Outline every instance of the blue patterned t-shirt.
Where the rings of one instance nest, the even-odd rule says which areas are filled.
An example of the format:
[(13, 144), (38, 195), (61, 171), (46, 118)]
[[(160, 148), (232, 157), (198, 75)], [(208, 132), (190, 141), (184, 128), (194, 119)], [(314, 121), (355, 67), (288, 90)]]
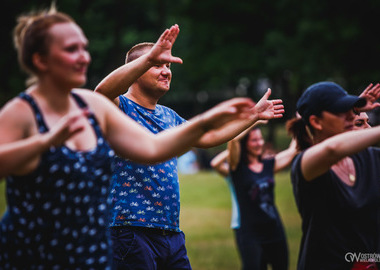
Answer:
[[(179, 226), (180, 198), (179, 200), (179, 186), (177, 168), (177, 158), (173, 158), (165, 162), (152, 165), (138, 164), (116, 156), (113, 161), (114, 169), (111, 186), (110, 197), (113, 203), (111, 222), (110, 226), (137, 226), (157, 228), (176, 231), (180, 231)], [(146, 128), (153, 133), (157, 133), (184, 123), (186, 120), (181, 117), (171, 109), (161, 105), (157, 105), (154, 111), (143, 107), (122, 95), (118, 97), (120, 101), (119, 108), (138, 123)]]

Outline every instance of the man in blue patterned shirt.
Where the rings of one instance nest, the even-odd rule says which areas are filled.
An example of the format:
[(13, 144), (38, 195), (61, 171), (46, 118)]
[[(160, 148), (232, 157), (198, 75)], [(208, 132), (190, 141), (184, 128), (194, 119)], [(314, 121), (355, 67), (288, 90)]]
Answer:
[[(179, 226), (180, 200), (178, 175), (176, 158), (154, 165), (139, 164), (115, 156), (114, 165), (114, 171), (111, 185), (110, 198), (113, 202), (113, 206), (110, 226), (114, 247), (114, 258), (117, 269), (191, 269), (185, 245), (184, 235)], [(156, 43), (141, 43), (136, 45), (127, 53), (126, 64), (117, 69), (103, 80), (98, 86), (96, 90), (114, 101), (116, 105), (130, 117), (153, 133), (157, 133), (181, 124), (187, 121), (170, 108), (157, 104), (159, 100), (169, 89), (172, 76), (170, 68), (170, 63), (182, 63), (181, 58), (171, 56), (171, 50), (179, 31), (178, 25), (174, 25), (163, 33)], [(257, 103), (253, 112), (258, 116), (248, 120), (243, 120), (223, 126), (220, 130), (207, 132), (201, 139), (196, 147), (212, 147), (228, 141), (260, 119), (268, 119), (282, 117), (283, 107), (280, 100), (267, 101), (270, 91), (266, 95)], [(125, 88), (117, 88), (112, 86), (124, 84)]]

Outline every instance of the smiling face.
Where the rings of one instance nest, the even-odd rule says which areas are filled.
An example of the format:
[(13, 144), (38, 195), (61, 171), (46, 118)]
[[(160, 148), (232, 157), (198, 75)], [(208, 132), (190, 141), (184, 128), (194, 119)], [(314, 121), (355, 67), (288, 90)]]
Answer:
[(263, 151), (264, 143), (265, 143), (260, 129), (254, 129), (249, 132), (246, 146), (248, 155), (254, 156), (257, 157), (261, 155), (262, 155)]
[[(171, 68), (170, 70), (171, 64), (166, 62), (165, 64), (155, 65), (150, 68), (141, 76), (137, 79), (133, 85), (133, 89), (137, 89), (146, 95), (152, 97), (157, 100), (167, 93), (169, 91), (172, 75)], [(152, 46), (146, 46), (137, 50), (133, 52), (135, 57), (137, 58), (144, 54), (148, 53)]]
[(58, 84), (72, 88), (82, 86), (86, 81), (87, 68), (91, 60), (88, 50), (87, 51), (88, 42), (79, 26), (72, 22), (68, 22), (64, 23), (58, 23), (51, 26), (48, 32), (49, 36), (49, 43), (47, 55), (42, 56), (43, 67), (41, 70), (41, 74), (52, 80)]
[(135, 83), (139, 88), (142, 91), (149, 95), (154, 95), (157, 99), (161, 97), (169, 91), (171, 82), (172, 74), (170, 67), (170, 64), (163, 64), (161, 65), (156, 65), (152, 67), (141, 76)]

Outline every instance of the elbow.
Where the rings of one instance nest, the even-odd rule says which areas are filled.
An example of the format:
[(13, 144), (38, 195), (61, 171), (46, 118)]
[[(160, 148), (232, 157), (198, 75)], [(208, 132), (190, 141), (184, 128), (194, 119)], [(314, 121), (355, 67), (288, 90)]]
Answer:
[(147, 148), (145, 152), (144, 150), (143, 153), (137, 154), (131, 157), (127, 157), (132, 161), (138, 163), (149, 165), (153, 165), (159, 163), (164, 162), (174, 157), (176, 155), (172, 154), (167, 154), (163, 152), (157, 151), (153, 148)]
[(325, 152), (324, 154), (327, 159), (330, 159), (334, 161), (335, 164), (335, 161), (343, 157), (342, 153), (343, 152), (339, 150), (340, 148), (340, 143), (338, 142), (327, 140), (323, 143), (325, 143), (324, 152)]
[(102, 86), (101, 82), (99, 85), (97, 85), (94, 91), (99, 93), (104, 94), (104, 91), (102, 87)]
[(217, 163), (216, 162), (212, 160), (210, 163), (210, 166), (214, 169), (218, 168), (217, 167)]

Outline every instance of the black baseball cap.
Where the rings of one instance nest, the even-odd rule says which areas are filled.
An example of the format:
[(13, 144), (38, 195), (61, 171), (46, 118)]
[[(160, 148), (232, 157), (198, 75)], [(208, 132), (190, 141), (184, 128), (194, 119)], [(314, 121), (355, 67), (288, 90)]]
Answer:
[(365, 106), (367, 102), (365, 98), (361, 98), (357, 96), (350, 95), (339, 85), (333, 82), (323, 81), (314, 84), (308, 87), (304, 92), (299, 99), (297, 103), (297, 110), (300, 115), (307, 124), (311, 115), (319, 115), (323, 111), (327, 111), (333, 113), (339, 113), (346, 112), (354, 108), (359, 108)]

